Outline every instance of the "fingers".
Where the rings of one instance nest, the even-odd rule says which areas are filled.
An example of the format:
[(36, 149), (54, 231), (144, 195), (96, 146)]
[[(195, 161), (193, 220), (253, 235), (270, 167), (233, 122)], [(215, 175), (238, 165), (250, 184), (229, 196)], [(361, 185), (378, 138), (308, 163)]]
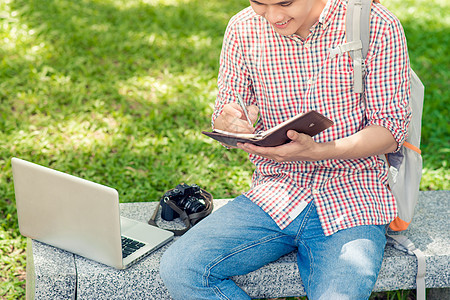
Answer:
[(225, 105), (221, 114), (223, 121), (223, 127), (222, 129), (230, 132), (249, 133), (253, 133), (254, 129), (252, 125), (248, 123), (248, 122), (242, 109), (237, 103), (230, 103)]
[(243, 114), (241, 107), (236, 103), (228, 103), (230, 104), (226, 104), (223, 108), (222, 114), (228, 115), (237, 118), (241, 118), (241, 117)]
[(255, 105), (251, 105), (247, 107), (248, 112), (250, 120), (251, 120), (253, 124), (257, 121), (259, 112), (259, 108)]
[(287, 133), (287, 137), (291, 140), (295, 142), (301, 142), (302, 138), (302, 135), (299, 133), (293, 130), (289, 130)]
[(310, 136), (291, 130), (289, 130), (287, 135), (292, 141), (286, 144), (275, 147), (261, 147), (246, 143), (245, 144), (239, 143), (237, 147), (249, 153), (261, 156), (278, 162), (301, 161), (314, 161), (322, 158), (316, 156), (319, 154), (317, 150), (317, 145)]
[(241, 149), (249, 153), (255, 154), (260, 156), (267, 157), (267, 158), (271, 157), (274, 152), (276, 152), (275, 148), (279, 148), (277, 147), (265, 147), (259, 146), (249, 143), (238, 143), (237, 146)]
[[(246, 119), (245, 115), (241, 107), (241, 106), (236, 103), (228, 103), (230, 104), (226, 104), (223, 108), (223, 113), (231, 115), (235, 117), (240, 118), (244, 120)], [(249, 116), (252, 123), (255, 123), (258, 117), (259, 113), (259, 108), (255, 105), (251, 105), (246, 107)]]
[(242, 144), (243, 143), (238, 143), (237, 147), (241, 149), (250, 154), (253, 154), (264, 157), (271, 160), (278, 162), (281, 162), (290, 161), (289, 157), (289, 153), (283, 146), (273, 147), (261, 147), (253, 145), (248, 143)]

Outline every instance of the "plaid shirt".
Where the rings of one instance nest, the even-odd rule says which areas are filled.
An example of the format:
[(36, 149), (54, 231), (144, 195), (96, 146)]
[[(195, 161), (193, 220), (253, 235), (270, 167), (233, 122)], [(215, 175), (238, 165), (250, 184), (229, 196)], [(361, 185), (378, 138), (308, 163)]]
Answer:
[[(236, 101), (235, 97), (236, 91), (242, 95), (247, 105), (256, 104), (261, 114), (255, 130), (266, 130), (300, 113), (315, 109), (335, 122), (332, 127), (314, 137), (315, 142), (325, 142), (347, 137), (372, 124), (383, 126), (391, 132), (400, 146), (405, 140), (410, 117), (409, 98), (409, 62), (405, 37), (400, 21), (381, 5), (374, 3), (371, 16), (371, 33), (369, 51), (365, 61), (366, 67), (365, 85), (367, 109), (359, 95), (352, 91), (353, 76), (351, 59), (348, 54), (331, 56), (329, 50), (345, 42), (345, 26), (346, 0), (329, 0), (306, 40), (297, 35), (283, 36), (275, 32), (270, 24), (249, 7), (240, 12), (230, 20), (225, 34), (221, 56), (218, 83), (219, 90), (212, 119), (213, 124), (225, 104)], [(245, 195), (267, 212), (282, 229), (295, 219), (310, 201), (314, 201), (325, 234), (330, 235), (339, 230), (359, 225), (378, 224), (388, 224), (397, 216), (395, 200), (386, 186), (388, 169), (384, 161), (375, 156), (359, 159), (340, 160), (336, 159), (309, 162), (301, 161), (280, 163), (255, 155), (249, 155), (250, 159), (256, 167), (252, 180), (252, 187)]]

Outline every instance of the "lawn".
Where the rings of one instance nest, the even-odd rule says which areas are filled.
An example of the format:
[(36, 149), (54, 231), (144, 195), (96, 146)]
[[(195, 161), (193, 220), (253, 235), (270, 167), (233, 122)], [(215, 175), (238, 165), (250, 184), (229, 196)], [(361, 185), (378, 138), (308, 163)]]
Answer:
[[(24, 298), (25, 253), (26, 242), (18, 233), (10, 159), (16, 156), (119, 189), (121, 202), (156, 201), (168, 189), (180, 182), (195, 183), (212, 192), (215, 198), (234, 197), (248, 188), (253, 169), (243, 152), (225, 149), (199, 132), (210, 128), (210, 119), (216, 92), (216, 83), (222, 38), (229, 18), (248, 4), (247, 0), (29, 0), (1, 0), (0, 6), (0, 297), (7, 299)], [(450, 63), (449, 58), (449, 4), (444, 0), (387, 0), (383, 3), (400, 17), (407, 36), (412, 66), (426, 86), (422, 136), (424, 166), (421, 190), (449, 189), (449, 125), (448, 120)]]

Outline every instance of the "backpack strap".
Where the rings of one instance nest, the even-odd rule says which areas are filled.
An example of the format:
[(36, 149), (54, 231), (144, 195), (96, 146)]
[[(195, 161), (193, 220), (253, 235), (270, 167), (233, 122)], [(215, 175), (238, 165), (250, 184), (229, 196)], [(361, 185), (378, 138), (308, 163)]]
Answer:
[[(370, 16), (372, 4), (372, 0), (349, 0), (347, 5), (346, 20), (346, 38), (347, 42), (351, 42), (357, 40), (361, 40), (362, 44), (362, 59), (366, 57), (368, 52), (370, 35)], [(353, 54), (351, 51), (350, 53), (351, 57)]]
[(426, 300), (426, 287), (425, 283), (426, 267), (426, 259), (423, 253), (420, 249), (416, 248), (413, 242), (409, 240), (406, 236), (402, 235), (386, 234), (387, 238), (387, 244), (391, 245), (395, 248), (408, 254), (416, 256), (417, 260), (416, 290), (416, 299), (421, 300)]
[[(360, 93), (365, 105), (367, 105), (364, 93), (364, 86), (363, 82), (365, 74), (365, 67), (364, 62), (368, 52), (370, 35), (370, 16), (372, 4), (372, 0), (348, 0), (346, 16), (346, 35), (347, 43), (336, 48), (343, 49), (345, 44), (353, 44), (359, 40), (361, 44), (361, 48), (352, 49), (348, 51), (353, 61), (353, 70), (354, 80), (353, 82), (354, 92)], [(426, 267), (426, 260), (424, 255), (406, 236), (398, 235), (386, 234), (387, 238), (387, 243), (391, 245), (395, 248), (411, 255), (415, 255), (417, 259), (416, 294), (418, 300), (425, 300), (425, 293), (426, 287), (425, 283)], [(334, 53), (335, 49), (330, 52)], [(420, 150), (412, 149), (415, 151)], [(378, 0), (373, 1), (378, 2)]]
[(359, 41), (361, 44), (361, 48), (349, 51), (349, 54), (353, 60), (353, 79), (354, 77), (353, 85), (355, 93), (363, 93), (363, 89), (364, 85), (363, 82), (365, 70), (365, 66), (364, 62), (368, 52), (370, 35), (370, 16), (372, 0), (349, 0), (347, 5), (346, 20), (346, 35), (347, 43), (353, 43)]

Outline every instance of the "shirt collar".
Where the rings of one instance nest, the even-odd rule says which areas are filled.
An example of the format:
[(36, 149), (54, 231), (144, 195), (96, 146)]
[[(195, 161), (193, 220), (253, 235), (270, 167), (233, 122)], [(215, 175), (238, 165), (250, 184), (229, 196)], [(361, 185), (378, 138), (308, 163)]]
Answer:
[(333, 19), (334, 15), (336, 14), (337, 8), (341, 0), (328, 0), (322, 12), (319, 17), (318, 24), (322, 24), (323, 28), (326, 28)]

